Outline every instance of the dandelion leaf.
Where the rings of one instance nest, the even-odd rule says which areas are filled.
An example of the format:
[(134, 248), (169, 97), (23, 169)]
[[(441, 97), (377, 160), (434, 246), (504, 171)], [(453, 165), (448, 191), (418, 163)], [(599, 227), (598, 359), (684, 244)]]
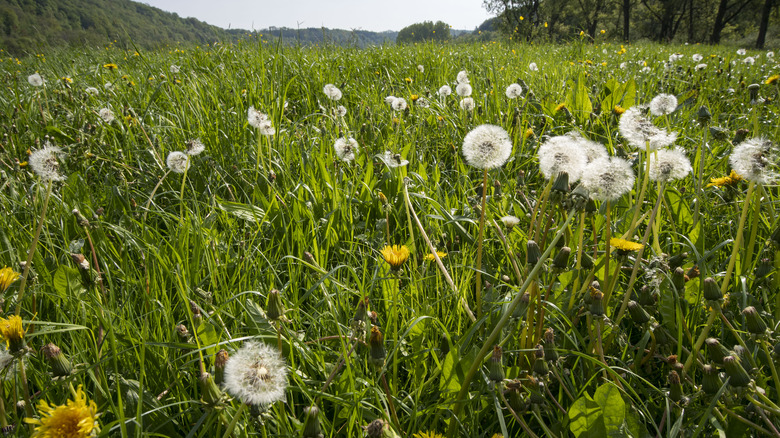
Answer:
[(86, 291), (82, 283), (82, 278), (78, 270), (78, 269), (63, 265), (58, 267), (53, 279), (53, 285), (56, 292), (63, 298), (73, 297), (80, 295)]
[(592, 398), (589, 394), (586, 393), (575, 401), (568, 411), (568, 415), (570, 420), (570, 429), (576, 438), (588, 438), (604, 437), (607, 435), (602, 406)]
[(593, 109), (591, 100), (588, 94), (587, 77), (581, 73), (575, 81), (568, 81), (568, 94), (565, 102), (567, 107), (580, 124), (588, 120)]
[(619, 390), (612, 383), (605, 383), (598, 388), (595, 393), (593, 398), (599, 405), (602, 409), (603, 413), (603, 420), (607, 434), (611, 436), (621, 436), (620, 431), (624, 423), (626, 415), (625, 414), (626, 407)]

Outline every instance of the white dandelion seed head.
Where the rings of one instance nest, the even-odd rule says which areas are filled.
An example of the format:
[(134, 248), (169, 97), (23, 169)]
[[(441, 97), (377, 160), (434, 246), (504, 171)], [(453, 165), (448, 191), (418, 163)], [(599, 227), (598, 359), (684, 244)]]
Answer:
[(430, 104), (426, 98), (420, 97), (415, 101), (415, 105), (422, 108), (429, 108), (430, 106)]
[(107, 82), (104, 84), (104, 88), (107, 90), (112, 90), (113, 88), (113, 84), (111, 82)]
[(193, 139), (185, 142), (186, 149), (186, 153), (191, 156), (195, 156), (200, 154), (205, 151), (205, 145), (198, 139)]
[(539, 70), (539, 69), (536, 63), (535, 62), (531, 62), (528, 67), (529, 70), (535, 72)]
[(625, 62), (621, 62), (623, 63), (620, 63), (619, 67), (621, 70), (625, 70), (627, 66), (627, 63)]
[(406, 110), (407, 106), (408, 106), (407, 101), (403, 98), (396, 98), (392, 103), (391, 105), (394, 111), (402, 111)]
[(382, 154), (375, 155), (382, 161), (390, 168), (394, 168), (401, 167), (408, 165), (409, 161), (402, 158), (400, 154), (394, 153), (390, 151), (386, 151)]
[(539, 148), (537, 154), (539, 161), (539, 169), (546, 179), (555, 179), (560, 173), (564, 172), (568, 174), (570, 183), (579, 180), (587, 163), (587, 157), (584, 150), (580, 146), (580, 142), (575, 137), (568, 135), (561, 135), (552, 137), (545, 141)]
[(633, 147), (640, 150), (647, 150), (651, 151), (670, 146), (677, 138), (677, 132), (669, 133), (653, 124), (650, 120), (642, 116), (638, 107), (632, 107), (625, 111), (621, 117), (619, 123), (619, 130), (621, 134), (628, 142)]
[(47, 141), (43, 148), (37, 150), (31, 153), (28, 160), (29, 165), (36, 174), (44, 181), (60, 181), (66, 179), (59, 173), (60, 169), (59, 159), (65, 155), (61, 148), (53, 145)]
[(678, 105), (678, 100), (674, 95), (661, 93), (663, 94), (659, 94), (652, 99), (649, 106), (650, 113), (656, 116), (661, 116), (670, 114), (675, 111)]
[(469, 84), (469, 80), (467, 71), (463, 70), (457, 74), (456, 80), (458, 84), (463, 83)]
[(107, 108), (101, 108), (98, 113), (101, 119), (106, 123), (111, 123), (115, 118), (115, 117), (111, 109)]
[(466, 111), (471, 111), (474, 109), (475, 105), (474, 99), (470, 97), (467, 97), (462, 99), (459, 103), (460, 108)]
[(90, 95), (95, 96), (99, 95), (99, 91), (97, 88), (93, 87), (87, 87), (85, 90), (86, 93)]
[(423, 65), (417, 65), (417, 70), (422, 73), (423, 73), (425, 69)]
[(504, 226), (510, 229), (519, 224), (520, 223), (520, 219), (518, 217), (510, 215), (500, 217), (500, 221), (504, 224)]
[(275, 129), (271, 120), (267, 118), (267, 120), (262, 121), (257, 128), (261, 135), (267, 136), (271, 136), (275, 134)]
[(170, 73), (176, 74), (180, 72), (180, 67), (174, 64), (172, 64), (169, 69)]
[(440, 87), (438, 91), (438, 95), (441, 97), (446, 97), (450, 95), (451, 95), (452, 91), (451, 87), (448, 85), (444, 85)]
[(736, 51), (737, 55), (742, 56), (746, 55), (746, 49), (742, 48), (741, 48)]
[(40, 74), (36, 72), (36, 73), (29, 75), (27, 79), (29, 84), (36, 87), (44, 85), (44, 81)]
[(260, 342), (246, 342), (243, 347), (230, 356), (224, 370), (224, 388), (231, 395), (239, 399), (244, 403), (257, 406), (269, 404), (284, 399), (287, 385), (287, 367), (279, 352), (272, 347)]
[(589, 192), (592, 199), (603, 201), (613, 201), (618, 199), (626, 193), (630, 191), (634, 184), (635, 176), (630, 164), (625, 160), (615, 157), (608, 157), (595, 160), (586, 166), (581, 177), (581, 183)]
[(753, 57), (745, 57), (742, 62), (745, 64), (749, 65), (753, 65), (755, 62), (755, 58)]
[(696, 71), (700, 71), (705, 69), (709, 66), (705, 63), (699, 63), (701, 64), (697, 64), (694, 68)]
[(336, 101), (340, 100), (342, 97), (342, 92), (335, 85), (331, 84), (326, 84), (323, 89), (324, 94), (331, 100)]
[(701, 61), (703, 58), (703, 56), (702, 55), (697, 53), (697, 54), (692, 55), (692, 60), (697, 63)]
[(519, 84), (515, 83), (511, 83), (506, 89), (505, 94), (509, 99), (515, 99), (521, 96), (522, 96), (522, 88)]
[(775, 54), (775, 52), (773, 51), (769, 51), (766, 53), (766, 57), (769, 58), (774, 58)]
[(652, 71), (652, 69), (648, 66), (644, 67), (639, 71), (642, 73), (648, 73)]
[(269, 117), (265, 114), (257, 110), (256, 110), (254, 106), (250, 106), (247, 112), (247, 118), (249, 125), (256, 128), (260, 128), (263, 123), (269, 120)]
[(166, 162), (167, 166), (172, 172), (181, 174), (187, 171), (190, 165), (189, 161), (189, 157), (186, 153), (179, 151), (172, 151), (167, 157)]
[(392, 103), (395, 101), (396, 97), (391, 95), (389, 95), (384, 99), (386, 104), (391, 105), (392, 107)]
[(354, 160), (357, 152), (359, 148), (357, 141), (353, 138), (348, 138), (341, 137), (336, 140), (334, 144), (334, 149), (337, 156), (340, 160), (347, 162)]
[(347, 110), (344, 106), (340, 105), (335, 108), (334, 109), (334, 114), (339, 117), (343, 117), (346, 116), (347, 112)]
[(585, 138), (577, 131), (573, 131), (565, 134), (570, 137), (575, 141), (576, 141), (580, 149), (582, 149), (585, 154), (587, 159), (587, 164), (599, 158), (609, 157), (605, 146), (598, 142), (589, 140)]
[(661, 149), (649, 155), (650, 167), (648, 176), (650, 180), (662, 182), (664, 183), (685, 178), (692, 172), (692, 167), (690, 161), (682, 149), (675, 147), (676, 148)]
[(774, 182), (778, 179), (778, 175), (776, 171), (778, 160), (777, 152), (774, 145), (770, 140), (760, 137), (755, 137), (744, 141), (735, 147), (730, 156), (730, 162), (732, 169), (748, 181), (753, 181), (760, 184), (770, 184)]
[(465, 159), (468, 164), (474, 167), (482, 169), (492, 169), (502, 166), (507, 160), (511, 154), (512, 150), (512, 143), (508, 134), (502, 127), (488, 124), (484, 124), (478, 126), (469, 132), (464, 138), (462, 150)]
[(684, 56), (683, 54), (675, 53), (676, 54), (671, 54), (669, 57), (669, 62), (672, 63), (682, 59)]
[(460, 83), (456, 86), (456, 92), (459, 96), (463, 97), (467, 97), (471, 95), (472, 93), (472, 88), (470, 84), (468, 83), (462, 83), (464, 82)]

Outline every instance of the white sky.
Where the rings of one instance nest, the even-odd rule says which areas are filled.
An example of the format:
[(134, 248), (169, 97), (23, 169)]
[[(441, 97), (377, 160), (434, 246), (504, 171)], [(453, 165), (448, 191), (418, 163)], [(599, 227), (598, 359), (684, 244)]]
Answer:
[(411, 24), (424, 21), (443, 21), (456, 29), (472, 30), (490, 16), (482, 5), (482, 0), (256, 0), (136, 0), (169, 12), (175, 12), (182, 17), (192, 17), (223, 28), (262, 29), (270, 26), (296, 28), (320, 27), (377, 31), (393, 30), (397, 31)]

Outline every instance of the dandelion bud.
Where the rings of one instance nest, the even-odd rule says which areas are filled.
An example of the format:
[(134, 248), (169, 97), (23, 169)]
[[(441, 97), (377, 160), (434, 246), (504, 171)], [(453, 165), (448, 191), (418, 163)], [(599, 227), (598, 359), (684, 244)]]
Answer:
[(502, 195), (501, 185), (500, 181), (496, 180), (494, 182), (494, 197), (499, 200)]
[(176, 326), (176, 332), (179, 338), (183, 341), (188, 341), (190, 336), (190, 334), (187, 328), (184, 324), (180, 324)]
[(668, 378), (670, 386), (670, 391), (669, 395), (671, 400), (677, 402), (683, 399), (683, 394), (681, 382), (679, 375), (676, 371), (670, 371)]
[(741, 364), (739, 358), (735, 355), (728, 355), (723, 358), (723, 364), (727, 375), (730, 379), (729, 384), (735, 387), (740, 387), (747, 386), (751, 380), (748, 374)]
[(639, 304), (643, 306), (654, 306), (657, 301), (656, 299), (657, 297), (653, 289), (646, 285), (643, 285), (640, 290), (639, 295)]
[(388, 200), (385, 195), (381, 192), (378, 192), (378, 198), (379, 198), (381, 203), (384, 205), (388, 204)]
[(544, 358), (546, 361), (555, 362), (558, 360), (559, 356), (556, 347), (554, 337), (554, 331), (552, 328), (548, 328), (544, 334)]
[(658, 325), (653, 326), (653, 332), (655, 336), (658, 345), (667, 345), (671, 343), (673, 338), (669, 334), (664, 328)]
[(489, 362), (488, 369), (489, 372), (488, 375), (489, 380), (496, 382), (500, 382), (504, 380), (504, 372), (502, 364), (502, 350), (500, 346), (496, 345), (494, 348), (493, 353)]
[(306, 251), (303, 253), (304, 259), (307, 263), (314, 264), (316, 265), (316, 261), (314, 257), (310, 252)]
[(567, 172), (560, 172), (557, 176), (552, 187), (550, 194), (550, 198), (553, 203), (559, 203), (563, 201), (566, 197), (570, 191), (569, 182), (569, 176)]
[(553, 261), (553, 267), (562, 271), (567, 269), (571, 250), (569, 247), (565, 246), (560, 249), (560, 250), (556, 256)]
[(69, 376), (72, 372), (72, 367), (69, 361), (55, 344), (49, 343), (42, 348), (43, 355), (51, 368), (53, 377), (64, 377)]
[(546, 376), (549, 372), (549, 368), (547, 363), (545, 360), (545, 354), (544, 349), (541, 345), (537, 345), (536, 349), (534, 352), (535, 360), (533, 366), (533, 374), (540, 376)]
[(715, 280), (709, 277), (704, 280), (703, 291), (703, 296), (705, 300), (712, 301), (720, 301), (723, 297), (720, 288), (715, 281)]
[(742, 312), (742, 314), (745, 318), (747, 331), (751, 333), (757, 335), (763, 334), (766, 332), (767, 326), (754, 306), (747, 306)]
[(604, 295), (600, 290), (595, 289), (591, 291), (590, 297), (591, 295), (590, 313), (595, 317), (600, 317), (604, 315), (603, 299)]
[(735, 136), (733, 140), (732, 139), (732, 144), (737, 144), (742, 143), (750, 132), (749, 130), (745, 129), (738, 129), (735, 134)]
[(208, 407), (213, 408), (221, 404), (224, 399), (224, 394), (217, 385), (213, 376), (205, 372), (199, 376), (199, 384), (201, 391), (201, 401)]
[(304, 409), (305, 417), (303, 429), (302, 438), (323, 438), (324, 436), (321, 431), (320, 424), (318, 417), (320, 411), (316, 405), (312, 405)]
[(684, 367), (683, 364), (678, 361), (678, 356), (676, 355), (671, 355), (666, 358), (666, 362), (669, 367), (673, 370), (677, 371), (680, 373), (682, 373)]
[(685, 273), (682, 268), (678, 267), (672, 272), (672, 283), (676, 291), (680, 292), (684, 291), (685, 285)]
[(592, 259), (590, 255), (583, 251), (581, 253), (581, 259), (580, 264), (583, 269), (589, 270), (593, 268), (594, 264)]
[(743, 366), (748, 373), (753, 373), (754, 369), (755, 369), (752, 364), (753, 362), (750, 361), (750, 357), (751, 353), (745, 348), (740, 345), (734, 345), (733, 351), (743, 364)]
[(224, 377), (224, 370), (229, 358), (229, 354), (225, 349), (221, 349), (216, 353), (215, 358), (214, 364), (215, 370), (215, 382), (218, 384), (222, 384)]
[(539, 261), (542, 255), (542, 253), (537, 243), (532, 240), (528, 240), (527, 245), (527, 261), (528, 265), (536, 265)]
[(705, 124), (709, 123), (712, 118), (712, 115), (710, 111), (707, 106), (702, 105), (697, 112), (697, 118), (700, 124)]
[(280, 294), (278, 290), (274, 289), (269, 292), (267, 299), (266, 308), (266, 315), (269, 320), (273, 321), (277, 321), (283, 317), (285, 312), (284, 306), (281, 300)]
[(89, 226), (89, 222), (83, 214), (77, 209), (72, 209), (72, 213), (75, 217), (79, 226), (83, 227), (87, 227)]
[(703, 367), (702, 389), (705, 393), (710, 394), (714, 394), (719, 391), (723, 384), (720, 374), (716, 367), (708, 364)]
[(760, 88), (760, 84), (750, 84), (747, 88), (749, 92), (749, 95), (751, 102), (757, 101), (758, 99), (758, 93)]
[(365, 429), (366, 435), (367, 438), (399, 438), (399, 436), (391, 427), (389, 423), (381, 419), (373, 420)]
[(589, 191), (581, 184), (577, 185), (570, 193), (564, 206), (568, 209), (574, 209), (581, 212), (588, 206), (589, 196)]
[(535, 381), (536, 379), (532, 380), (535, 388), (531, 389), (530, 402), (534, 404), (540, 405), (545, 403), (544, 390), (545, 392), (545, 386), (544, 382), (540, 381)]
[(513, 380), (506, 383), (506, 391), (508, 398), (509, 405), (517, 414), (521, 413), (525, 411), (527, 407), (526, 401), (523, 399), (522, 392), (522, 382), (519, 380)]
[(722, 364), (724, 358), (730, 354), (728, 350), (717, 339), (713, 338), (706, 338), (705, 343), (708, 353), (710, 359), (717, 364)]
[(693, 266), (685, 273), (686, 281), (689, 281), (698, 277), (699, 277), (700, 273), (698, 266)]
[(521, 297), (519, 303), (515, 308), (512, 314), (512, 318), (521, 319), (526, 316), (527, 309), (529, 305), (530, 301), (530, 292), (525, 292)]
[(377, 326), (373, 326), (369, 338), (370, 354), (370, 358), (369, 360), (371, 364), (378, 368), (382, 367), (384, 363), (386, 355), (383, 343), (383, 335)]
[(650, 320), (650, 316), (644, 309), (644, 308), (635, 301), (632, 300), (627, 303), (629, 313), (632, 319), (636, 324), (641, 325), (646, 323)]
[(356, 312), (353, 318), (354, 321), (364, 321), (368, 319), (368, 310), (367, 312), (369, 302), (369, 298), (365, 297), (364, 299), (360, 300), (357, 307)]

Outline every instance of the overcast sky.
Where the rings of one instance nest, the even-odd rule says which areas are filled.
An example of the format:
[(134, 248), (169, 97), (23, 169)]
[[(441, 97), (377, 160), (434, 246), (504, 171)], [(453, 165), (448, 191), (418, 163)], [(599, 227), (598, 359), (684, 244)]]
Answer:
[(424, 21), (443, 21), (456, 29), (472, 30), (490, 16), (482, 6), (482, 0), (274, 0), (140, 0), (140, 2), (171, 12), (175, 12), (183, 17), (192, 17), (223, 28), (262, 29), (272, 26), (296, 28), (319, 27), (368, 30), (372, 31), (399, 30), (411, 24)]

